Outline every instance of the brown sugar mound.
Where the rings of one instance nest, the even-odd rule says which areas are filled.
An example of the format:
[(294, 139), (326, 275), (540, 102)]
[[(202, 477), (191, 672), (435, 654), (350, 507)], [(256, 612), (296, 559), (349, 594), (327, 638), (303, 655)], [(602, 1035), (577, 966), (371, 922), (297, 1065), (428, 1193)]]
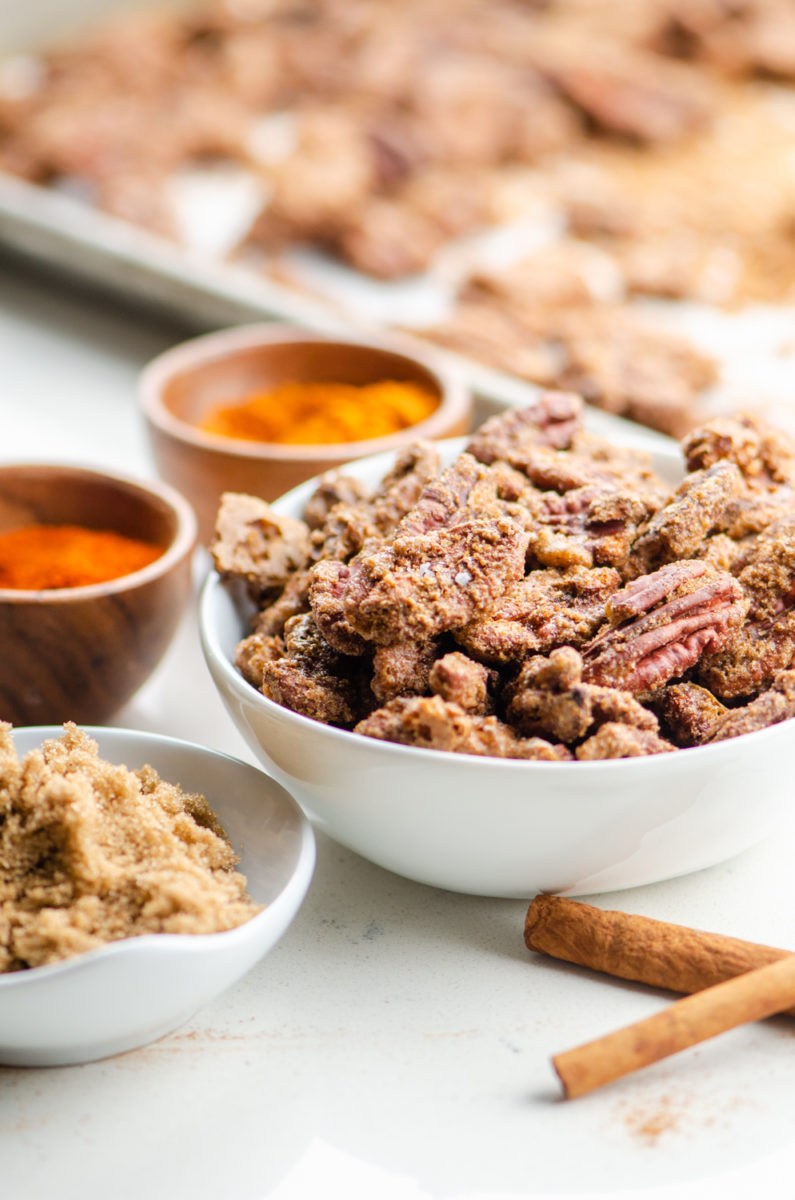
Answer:
[(246, 878), (234, 869), (238, 860), (206, 799), (162, 780), (150, 765), (134, 771), (99, 759), (97, 744), (73, 724), (65, 724), (63, 734), (19, 759), (12, 741), (10, 724), (0, 722), (0, 972), (11, 972), (56, 962), (115, 940), (152, 933), (203, 934), (230, 929), (246, 922), (260, 909), (246, 893)]

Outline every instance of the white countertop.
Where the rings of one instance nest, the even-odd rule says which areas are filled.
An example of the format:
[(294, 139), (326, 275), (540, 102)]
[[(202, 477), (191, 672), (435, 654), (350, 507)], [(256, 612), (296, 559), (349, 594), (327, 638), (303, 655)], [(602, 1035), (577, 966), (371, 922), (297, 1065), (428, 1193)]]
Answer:
[[(301, 912), (281, 943), (248, 977), (178, 1031), (149, 1047), (84, 1067), (0, 1070), (0, 1194), (12, 1200), (261, 1200), (300, 1200), (339, 1195), (351, 1200), (497, 1200), (533, 1196), (615, 1196), (686, 1200), (704, 1197), (793, 1196), (795, 1172), (795, 1024), (785, 1017), (737, 1030), (577, 1101), (563, 1102), (549, 1056), (660, 1009), (671, 997), (529, 955), (521, 939), (527, 903), (469, 898), (406, 882), (319, 836), (317, 872)], [(0, 459), (70, 461), (153, 476), (134, 394), (137, 371), (151, 356), (183, 336), (177, 329), (25, 273), (0, 259)], [(596, 903), (782, 946), (795, 946), (795, 828), (789, 829), (727, 864), (675, 881), (593, 899)], [(194, 615), (190, 612), (161, 669), (113, 723), (173, 734), (252, 760), (217, 698), (198, 648)]]

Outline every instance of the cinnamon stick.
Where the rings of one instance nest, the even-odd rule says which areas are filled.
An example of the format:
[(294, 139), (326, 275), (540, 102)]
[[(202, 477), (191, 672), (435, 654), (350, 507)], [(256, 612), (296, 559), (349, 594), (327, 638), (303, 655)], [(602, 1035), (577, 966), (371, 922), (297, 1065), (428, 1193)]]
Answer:
[(677, 1001), (663, 1012), (582, 1046), (555, 1056), (552, 1060), (567, 1099), (580, 1096), (643, 1067), (742, 1024), (773, 1015), (795, 1003), (795, 953), (780, 960), (728, 980)]
[[(693, 993), (789, 956), (790, 951), (618, 911), (604, 910), (564, 897), (539, 895), (530, 904), (525, 923), (524, 938), (528, 949), (621, 978), (680, 993)], [(795, 1016), (794, 1006), (786, 1009), (788, 1015)]]

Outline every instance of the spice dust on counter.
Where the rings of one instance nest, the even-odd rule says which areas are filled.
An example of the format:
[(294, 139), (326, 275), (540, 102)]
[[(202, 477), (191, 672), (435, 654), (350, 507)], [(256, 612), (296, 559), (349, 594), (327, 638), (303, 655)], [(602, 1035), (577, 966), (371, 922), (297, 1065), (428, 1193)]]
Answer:
[(261, 910), (246, 893), (246, 879), (235, 869), (238, 860), (206, 799), (162, 780), (150, 765), (134, 770), (100, 760), (96, 742), (70, 722), (59, 738), (48, 740), (19, 760), (8, 723), (0, 723), (0, 972), (12, 972), (53, 963), (119, 939), (153, 933), (204, 934), (238, 927)]
[(281, 444), (312, 444), (345, 443), (388, 436), (415, 425), (429, 417), (439, 404), (438, 397), (415, 383), (386, 380), (364, 385), (324, 382), (293, 382), (283, 384), (273, 390), (253, 393), (238, 403), (214, 407), (197, 426), (205, 432), (229, 438)]
[(148, 565), (163, 553), (163, 547), (109, 530), (94, 529), (76, 525), (56, 525), (36, 524), (16, 528), (0, 534), (0, 588), (19, 590), (46, 590), (87, 586), (128, 575)]
[(641, 1106), (624, 1101), (617, 1106), (617, 1113), (629, 1133), (640, 1142), (648, 1146), (656, 1145), (663, 1136), (678, 1133), (688, 1123), (689, 1107), (688, 1101), (684, 1099), (676, 1099), (665, 1093), (656, 1104)]

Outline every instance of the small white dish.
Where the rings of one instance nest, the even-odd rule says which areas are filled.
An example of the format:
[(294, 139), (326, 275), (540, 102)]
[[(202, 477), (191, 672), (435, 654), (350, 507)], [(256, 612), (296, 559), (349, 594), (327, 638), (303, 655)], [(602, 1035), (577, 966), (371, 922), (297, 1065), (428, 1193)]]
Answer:
[[(234, 723), (271, 774), (286, 785), (319, 828), (373, 862), (414, 880), (464, 893), (523, 898), (544, 891), (576, 896), (634, 887), (681, 875), (724, 861), (762, 839), (785, 821), (792, 807), (788, 781), (795, 740), (795, 720), (722, 743), (644, 758), (591, 762), (531, 762), (475, 757), (393, 744), (327, 726), (273, 703), (244, 680), (233, 665), (235, 644), (248, 632), (230, 594), (216, 575), (209, 575), (200, 601), (200, 631), (204, 654), (215, 683)], [(682, 476), (681, 454), (676, 446), (654, 453), (654, 467), (672, 483)], [(345, 471), (374, 484), (392, 460), (383, 455), (349, 464)], [(278, 512), (298, 517), (316, 482), (309, 481), (275, 503)], [(450, 459), (464, 443), (443, 443)]]
[[(141, 731), (84, 726), (104, 759), (134, 768), (150, 763), (164, 779), (205, 796), (219, 818), (241, 860), (239, 869), (247, 876), (249, 895), (265, 908), (241, 927), (208, 935), (155, 934), (121, 940), (56, 964), (0, 976), (0, 1064), (21, 1066), (51, 1066), (86, 1062), (123, 1052), (156, 1040), (189, 1019), (200, 1005), (218, 995), (248, 971), (282, 937), (302, 903), (314, 870), (315, 844), (311, 828), (289, 793), (258, 769), (229, 756), (184, 741)], [(41, 726), (16, 729), (13, 737), (20, 756), (61, 732), (61, 726)]]

